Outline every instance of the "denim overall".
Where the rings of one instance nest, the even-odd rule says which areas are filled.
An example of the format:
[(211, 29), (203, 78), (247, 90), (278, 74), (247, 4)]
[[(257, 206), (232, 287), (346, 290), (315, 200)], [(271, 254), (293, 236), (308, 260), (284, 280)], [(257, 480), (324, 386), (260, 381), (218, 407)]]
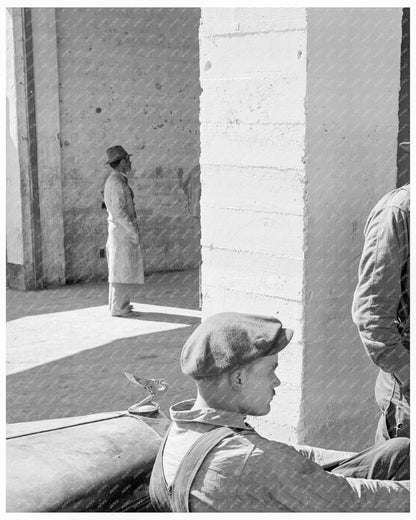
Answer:
[(210, 451), (222, 440), (227, 437), (234, 435), (235, 433), (231, 428), (224, 426), (212, 430), (204, 434), (193, 444), (180, 464), (172, 484), (168, 486), (164, 475), (162, 462), (164, 449), (171, 427), (167, 431), (158, 452), (151, 476), (149, 489), (151, 501), (156, 512), (190, 512), (189, 507), (189, 495), (192, 484), (195, 477), (204, 460)]

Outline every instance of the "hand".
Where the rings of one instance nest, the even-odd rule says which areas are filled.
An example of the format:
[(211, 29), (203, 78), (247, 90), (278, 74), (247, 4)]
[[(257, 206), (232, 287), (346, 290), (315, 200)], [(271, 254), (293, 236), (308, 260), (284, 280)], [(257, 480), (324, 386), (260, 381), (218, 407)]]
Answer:
[(140, 242), (140, 237), (138, 231), (136, 232), (130, 236), (129, 241), (134, 245), (138, 245)]

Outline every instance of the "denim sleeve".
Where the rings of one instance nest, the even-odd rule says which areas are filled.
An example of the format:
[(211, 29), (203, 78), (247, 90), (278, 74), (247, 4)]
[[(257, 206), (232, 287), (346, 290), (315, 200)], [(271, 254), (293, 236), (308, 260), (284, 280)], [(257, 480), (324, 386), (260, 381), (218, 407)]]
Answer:
[(302, 445), (292, 444), (293, 448), (301, 454), (314, 462), (315, 462), (322, 466), (323, 465), (331, 464), (351, 457), (357, 454), (356, 452), (352, 452), (333, 450), (314, 447), (306, 445)]
[(324, 471), (320, 466), (296, 451), (293, 447), (278, 443), (270, 442), (269, 446), (254, 450), (247, 462), (239, 482), (239, 489), (242, 494), (246, 490), (253, 489), (253, 483), (257, 483), (256, 498), (266, 504), (266, 500), (274, 502), (269, 506), (275, 510), (289, 510), (293, 512), (379, 512), (408, 511), (410, 506), (410, 481), (396, 481), (349, 478)]
[(398, 329), (397, 312), (402, 293), (401, 281), (402, 271), (405, 267), (408, 260), (409, 250), (409, 224), (407, 216), (403, 210), (394, 206), (381, 209), (370, 216), (365, 227), (365, 242), (359, 266), (359, 280), (354, 295), (352, 310), (352, 317), (357, 326), (364, 346), (373, 363), (383, 370), (394, 375), (404, 390), (410, 389), (410, 355), (403, 342), (403, 338)]

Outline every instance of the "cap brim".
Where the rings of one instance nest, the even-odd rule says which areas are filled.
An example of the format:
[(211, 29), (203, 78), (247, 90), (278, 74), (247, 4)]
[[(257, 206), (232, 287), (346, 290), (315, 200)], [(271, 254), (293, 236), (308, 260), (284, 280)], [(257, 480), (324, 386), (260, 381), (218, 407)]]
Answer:
[(284, 349), (290, 342), (293, 336), (294, 332), (292, 329), (286, 328), (282, 328), (277, 339), (277, 340), (274, 344), (273, 348), (269, 351), (268, 355), (276, 354)]

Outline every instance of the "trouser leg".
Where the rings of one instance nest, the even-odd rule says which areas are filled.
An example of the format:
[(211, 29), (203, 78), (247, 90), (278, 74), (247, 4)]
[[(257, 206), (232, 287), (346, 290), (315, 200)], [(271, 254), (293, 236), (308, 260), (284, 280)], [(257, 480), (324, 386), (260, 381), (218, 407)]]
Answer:
[(331, 470), (331, 473), (342, 475), (346, 477), (387, 480), (410, 480), (410, 439), (402, 437), (389, 440), (381, 444), (369, 448), (339, 464), (339, 465)]
[(130, 300), (132, 292), (132, 287), (134, 287), (134, 284), (112, 283), (110, 285), (110, 309), (113, 315), (122, 314), (128, 313), (131, 309), (130, 304)]

